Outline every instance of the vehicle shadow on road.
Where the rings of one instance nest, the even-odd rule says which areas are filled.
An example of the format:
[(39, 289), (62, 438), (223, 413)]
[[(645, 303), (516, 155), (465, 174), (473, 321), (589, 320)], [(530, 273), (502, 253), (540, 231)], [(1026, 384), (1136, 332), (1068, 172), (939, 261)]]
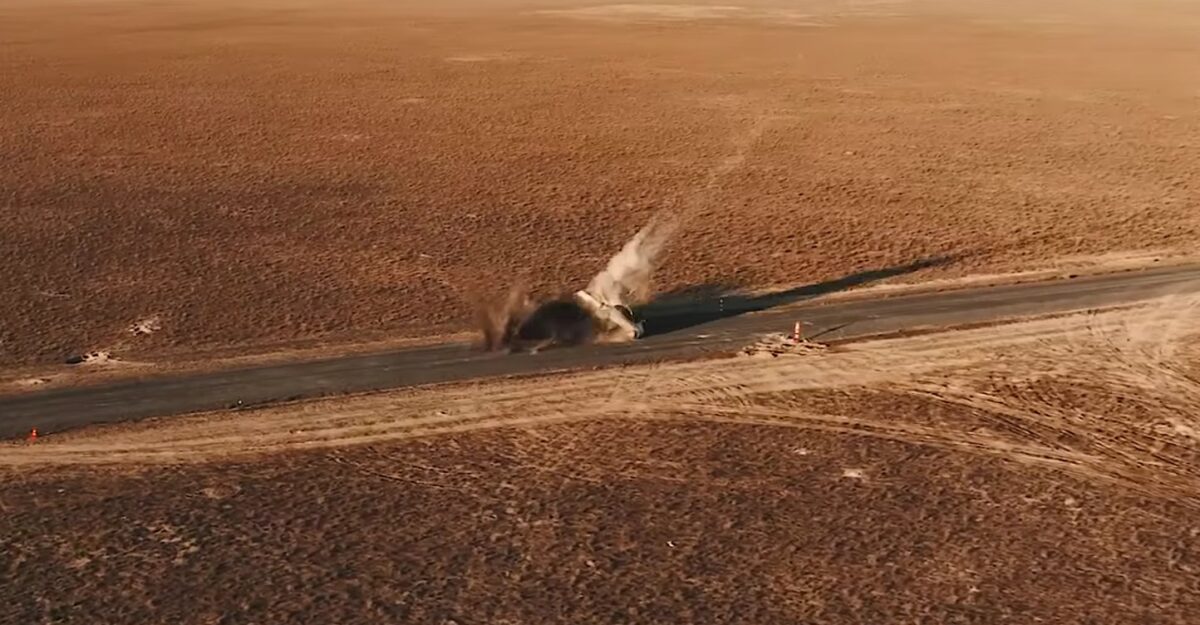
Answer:
[(664, 294), (634, 311), (644, 322), (646, 337), (667, 334), (700, 325), (753, 312), (758, 312), (793, 303), (934, 267), (943, 266), (957, 260), (958, 256), (939, 256), (901, 265), (858, 272), (835, 279), (776, 292), (754, 295), (743, 294), (726, 285), (704, 285), (682, 289)]

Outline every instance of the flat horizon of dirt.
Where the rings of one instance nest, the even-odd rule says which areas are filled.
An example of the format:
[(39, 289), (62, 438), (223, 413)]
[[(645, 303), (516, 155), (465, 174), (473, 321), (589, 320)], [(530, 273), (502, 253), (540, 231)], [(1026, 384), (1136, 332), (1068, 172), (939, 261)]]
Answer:
[(939, 256), (955, 260), (902, 278), (922, 280), (1045, 266), (1062, 257), (1140, 252), (1191, 253), (1200, 241), (1200, 192), (1191, 177), (1200, 165), (1200, 122), (1193, 68), (1200, 49), (1190, 12), (1171, 16), (1155, 5), (1126, 15), (1066, 2), (978, 13), (941, 3), (805, 4), (820, 24), (765, 2), (736, 10), (551, 2), (536, 7), (496, 4), (477, 11), (377, 3), (138, 3), (113, 0), (83, 4), (11, 3), (0, 10), (0, 91), (8, 95), (0, 122), (0, 247), (0, 368), (42, 366), (96, 350), (125, 361), (166, 362), (196, 352), (260, 352), (300, 345), (369, 342), (469, 330), (476, 297), (498, 293), (520, 279), (543, 293), (581, 287), (650, 215), (665, 208), (688, 215), (656, 284), (665, 291), (705, 284), (759, 287), (812, 283)]

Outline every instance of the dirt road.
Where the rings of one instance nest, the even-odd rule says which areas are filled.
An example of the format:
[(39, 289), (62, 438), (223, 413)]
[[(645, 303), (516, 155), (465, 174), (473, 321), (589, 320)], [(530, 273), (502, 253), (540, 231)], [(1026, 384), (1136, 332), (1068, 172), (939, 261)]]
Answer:
[(1161, 297), (1129, 309), (771, 354), (763, 350), (731, 358), (422, 389), (135, 423), (62, 434), (33, 445), (6, 445), (0, 458), (0, 562), (9, 583), (0, 587), (0, 621), (119, 623), (404, 622), (719, 623), (1012, 622), (1189, 624), (1199, 608), (1200, 493), (1200, 300), (1195, 293)]
[(315, 362), (307, 362), (87, 388), (53, 390), (0, 398), (0, 436), (24, 436), (35, 426), (42, 434), (86, 425), (202, 411), (254, 406), (287, 400), (502, 376), (696, 358), (735, 352), (765, 333), (790, 332), (795, 321), (803, 321), (805, 334), (825, 341), (883, 333), (1118, 305), (1172, 293), (1186, 293), (1200, 289), (1200, 268), (1174, 267), (1160, 270), (1088, 277), (1042, 283), (825, 303), (804, 301), (837, 286), (828, 284), (752, 298), (734, 298), (702, 308), (666, 308), (648, 313), (649, 338), (633, 344), (550, 351), (532, 357), (477, 353), (467, 345), (441, 346)]

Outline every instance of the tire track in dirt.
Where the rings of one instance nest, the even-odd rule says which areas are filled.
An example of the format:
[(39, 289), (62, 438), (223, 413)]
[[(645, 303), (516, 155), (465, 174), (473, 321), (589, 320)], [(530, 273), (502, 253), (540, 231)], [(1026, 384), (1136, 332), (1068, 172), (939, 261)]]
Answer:
[[(321, 403), (261, 411), (251, 420), (230, 424), (230, 419), (210, 418), (153, 431), (153, 435), (133, 433), (118, 435), (124, 444), (118, 447), (104, 440), (77, 444), (73, 450), (97, 452), (133, 452), (166, 446), (177, 449), (187, 447), (197, 451), (242, 447), (254, 448), (269, 447), (279, 441), (281, 432), (309, 439), (339, 439), (331, 432), (354, 438), (400, 423), (402, 430), (417, 430), (457, 423), (488, 423), (519, 411), (529, 415), (547, 416), (566, 411), (587, 418), (599, 413), (632, 409), (629, 399), (616, 399), (617, 394), (663, 399), (682, 395), (710, 400), (797, 388), (834, 386), (868, 381), (870, 368), (896, 374), (903, 361), (926, 362), (922, 341), (916, 341), (915, 350), (893, 348), (852, 350), (838, 358), (825, 359), (817, 369), (812, 363), (790, 360), (767, 363), (744, 360), (727, 363), (716, 369), (705, 362), (624, 372), (581, 376), (459, 389), (448, 399), (445, 393), (434, 392), (410, 398), (394, 398), (382, 405), (375, 397), (336, 408)], [(609, 396), (599, 402), (584, 400), (610, 388)], [(894, 356), (881, 359), (881, 353)]]
[[(528, 427), (595, 419), (696, 420), (820, 430), (888, 439), (958, 451), (999, 455), (1016, 461), (1050, 466), (1164, 495), (1200, 487), (1200, 446), (1194, 434), (1200, 427), (1200, 387), (1177, 357), (1193, 331), (1200, 300), (1168, 298), (1139, 307), (913, 337), (875, 340), (803, 355), (755, 356), (528, 379), (407, 390), (394, 393), (294, 404), (234, 413), (216, 413), (68, 433), (30, 445), (11, 444), (0, 457), (0, 466), (192, 463), (291, 450), (324, 449), (508, 427)], [(779, 402), (780, 393), (825, 389), (877, 389), (961, 408), (989, 425), (985, 432), (964, 424), (933, 427), (896, 417), (891, 420), (823, 412), (801, 402)], [(1108, 395), (1122, 408), (1078, 406), (1064, 389), (1080, 388), (1086, 383)]]
[(1003, 349), (979, 366), (959, 373), (952, 379), (918, 378), (894, 384), (897, 390), (956, 405), (988, 417), (1027, 439), (1060, 449), (1087, 450), (1087, 469), (1095, 475), (1132, 485), (1149, 492), (1194, 495), (1200, 488), (1200, 384), (1188, 370), (1184, 347), (1195, 342), (1200, 332), (1200, 297), (1166, 297), (1153, 306), (1109, 319), (1096, 315), (1089, 316), (1081, 329), (1030, 350)]

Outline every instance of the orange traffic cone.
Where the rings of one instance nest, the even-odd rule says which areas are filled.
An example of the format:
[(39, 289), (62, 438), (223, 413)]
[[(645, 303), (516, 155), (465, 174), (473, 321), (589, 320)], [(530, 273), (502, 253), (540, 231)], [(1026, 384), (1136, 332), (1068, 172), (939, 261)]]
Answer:
[(37, 429), (33, 428), (28, 438), (28, 442), (32, 443), (36, 442), (38, 436)]
[(796, 322), (794, 326), (793, 332), (791, 338), (793, 341), (798, 342), (802, 341), (803, 339), (802, 331), (800, 322)]

